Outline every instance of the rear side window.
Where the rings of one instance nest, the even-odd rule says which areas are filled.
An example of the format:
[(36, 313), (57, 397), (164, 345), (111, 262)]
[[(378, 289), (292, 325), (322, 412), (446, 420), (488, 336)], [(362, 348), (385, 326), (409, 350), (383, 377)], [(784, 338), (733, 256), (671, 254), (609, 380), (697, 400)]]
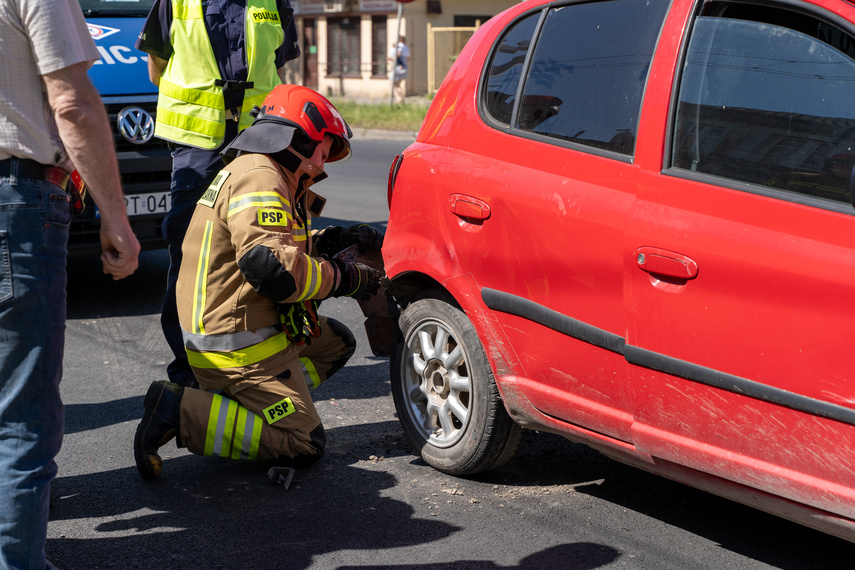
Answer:
[(855, 43), (849, 34), (828, 22), (783, 9), (717, 3), (709, 5), (694, 22), (679, 89), (672, 157), (674, 167), (840, 202), (850, 202), (855, 150)]
[[(538, 33), (530, 47), (526, 40), (535, 24), (533, 16), (523, 20), (504, 37), (489, 67), (486, 109), (497, 121), (523, 131), (628, 155), (633, 154), (643, 92), (656, 43), (669, 3), (662, 0), (611, 0), (554, 7), (546, 10)], [(525, 66), (528, 49), (533, 50)], [(521, 95), (516, 94), (521, 83)]]
[(488, 73), (485, 103), (488, 113), (497, 121), (507, 126), (510, 125), (513, 108), (521, 81), (526, 56), (529, 50), (534, 32), (540, 13), (535, 13), (522, 20), (507, 31), (499, 44)]

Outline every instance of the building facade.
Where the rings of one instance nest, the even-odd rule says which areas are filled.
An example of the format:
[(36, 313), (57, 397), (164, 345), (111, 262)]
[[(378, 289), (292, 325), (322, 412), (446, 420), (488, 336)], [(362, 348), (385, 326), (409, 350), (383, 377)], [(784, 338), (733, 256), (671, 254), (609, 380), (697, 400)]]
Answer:
[[(391, 97), (391, 72), (398, 29), (404, 37), (411, 53), (409, 73), (405, 86), (407, 95), (425, 95), (428, 91), (428, 29), (442, 27), (473, 27), (518, 2), (511, 0), (414, 0), (400, 4), (395, 0), (292, 0), (303, 56), (289, 65), (289, 80), (315, 89), (327, 96), (381, 99)], [(403, 17), (398, 21), (399, 5)]]

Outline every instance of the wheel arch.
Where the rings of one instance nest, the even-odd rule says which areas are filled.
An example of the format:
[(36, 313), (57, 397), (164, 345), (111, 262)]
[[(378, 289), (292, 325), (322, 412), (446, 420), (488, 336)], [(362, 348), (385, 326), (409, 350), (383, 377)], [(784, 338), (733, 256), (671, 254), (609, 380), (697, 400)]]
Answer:
[(455, 305), (465, 313), (475, 329), (486, 355), (498, 389), (506, 409), (514, 418), (518, 415), (514, 405), (509, 405), (509, 401), (524, 397), (517, 388), (509, 386), (515, 377), (526, 377), (521, 361), (502, 330), (494, 313), (484, 305), (481, 295), (481, 289), (470, 273), (441, 282), (424, 273), (418, 272), (407, 272), (395, 276), (387, 287), (401, 310), (415, 300), (431, 294), (445, 295), (453, 301)]

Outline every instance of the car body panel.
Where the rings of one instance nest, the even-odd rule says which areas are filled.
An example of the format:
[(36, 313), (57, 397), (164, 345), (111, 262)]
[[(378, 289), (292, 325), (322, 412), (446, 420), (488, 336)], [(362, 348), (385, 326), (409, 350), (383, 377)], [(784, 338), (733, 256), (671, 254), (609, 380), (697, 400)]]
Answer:
[(148, 56), (133, 46), (141, 31), (143, 18), (119, 18), (101, 17), (87, 19), (89, 31), (102, 58), (90, 68), (89, 76), (102, 97), (145, 95), (157, 95), (158, 89), (148, 78)]
[[(523, 2), (487, 22), (469, 42), (437, 94), (415, 144), (405, 151), (390, 201), (390, 221), (383, 250), (387, 274), (394, 281), (424, 274), (451, 293), (470, 318), (483, 344), (509, 414), (522, 426), (556, 432), (634, 465), (855, 541), (855, 385), (846, 348), (855, 333), (855, 243), (845, 237), (855, 234), (855, 211), (844, 205), (671, 167), (671, 132), (677, 119), (675, 102), (690, 30), (701, 4), (692, 0), (673, 0), (650, 66), (633, 154), (627, 157), (541, 138), (489, 123), (478, 107), (484, 67), (502, 33), (519, 16), (544, 7), (547, 2)], [(855, 34), (855, 6), (844, 1), (818, 0), (779, 5), (808, 11)], [(830, 162), (850, 171), (844, 153)]]

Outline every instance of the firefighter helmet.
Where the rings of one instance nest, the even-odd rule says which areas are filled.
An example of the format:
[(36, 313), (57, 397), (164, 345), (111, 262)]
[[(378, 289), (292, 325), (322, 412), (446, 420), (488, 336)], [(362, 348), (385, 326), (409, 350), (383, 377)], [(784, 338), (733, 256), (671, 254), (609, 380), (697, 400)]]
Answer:
[(319, 93), (309, 88), (297, 85), (284, 84), (276, 87), (267, 95), (262, 106), (258, 111), (253, 125), (273, 121), (296, 127), (315, 144), (322, 142), (325, 135), (330, 135), (333, 141), (327, 162), (334, 162), (347, 159), (351, 153), (350, 139), (353, 133), (344, 119), (332, 103)]
[(310, 157), (317, 145), (323, 141), (324, 135), (330, 135), (333, 141), (327, 162), (341, 161), (350, 158), (352, 131), (334, 106), (324, 97), (312, 89), (296, 85), (283, 84), (276, 87), (266, 97), (262, 106), (251, 111), (255, 119), (251, 126), (245, 129), (219, 153), (227, 164), (241, 152), (260, 153), (273, 155), (291, 146), (306, 158)]

